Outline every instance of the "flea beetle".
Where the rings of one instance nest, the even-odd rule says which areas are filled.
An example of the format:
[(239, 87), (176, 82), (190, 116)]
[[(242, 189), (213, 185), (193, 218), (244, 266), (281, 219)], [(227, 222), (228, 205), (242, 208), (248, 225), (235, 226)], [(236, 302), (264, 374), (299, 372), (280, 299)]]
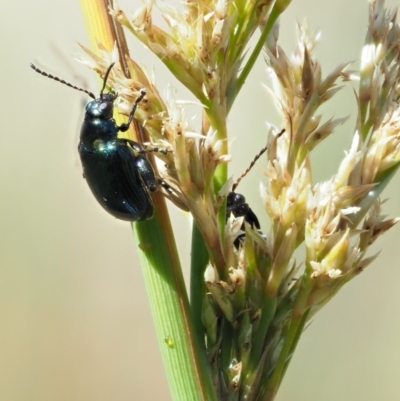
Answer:
[(104, 93), (109, 75), (114, 63), (109, 66), (104, 77), (103, 86), (97, 99), (90, 91), (72, 85), (57, 77), (42, 71), (32, 64), (30, 66), (38, 73), (89, 95), (94, 100), (87, 104), (78, 147), (83, 169), (83, 175), (98, 203), (109, 213), (116, 218), (127, 221), (139, 221), (151, 218), (155, 209), (149, 193), (156, 191), (160, 180), (156, 177), (153, 169), (145, 154), (150, 151), (168, 152), (167, 150), (158, 148), (153, 150), (145, 149), (140, 143), (127, 139), (118, 138), (118, 133), (127, 131), (132, 121), (139, 102), (144, 98), (146, 91), (142, 89), (139, 96), (132, 105), (127, 123), (117, 125), (113, 117), (114, 103), (118, 94), (112, 91)]
[[(227, 221), (231, 213), (236, 218), (240, 217), (244, 217), (242, 225), (240, 229), (245, 232), (245, 222), (249, 224), (252, 228), (258, 230), (261, 235), (265, 237), (263, 233), (260, 230), (261, 227), (258, 219), (256, 215), (252, 210), (243, 195), (235, 192), (236, 189), (240, 182), (248, 173), (252, 168), (258, 159), (264, 154), (268, 147), (264, 147), (254, 158), (247, 169), (245, 171), (235, 182), (232, 187), (232, 191), (227, 195), (226, 219)], [(234, 246), (238, 249), (240, 243), (245, 239), (245, 234), (240, 234), (235, 238), (234, 242)], [(284, 128), (278, 135), (279, 138), (285, 131)]]

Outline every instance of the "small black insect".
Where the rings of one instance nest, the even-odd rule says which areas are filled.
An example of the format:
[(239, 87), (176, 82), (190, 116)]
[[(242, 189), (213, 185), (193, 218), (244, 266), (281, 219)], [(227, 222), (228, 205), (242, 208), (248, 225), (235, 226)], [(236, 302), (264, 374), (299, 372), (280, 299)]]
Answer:
[(104, 77), (102, 89), (98, 98), (88, 91), (75, 86), (59, 78), (42, 71), (32, 64), (31, 68), (42, 75), (62, 83), (72, 88), (87, 93), (93, 100), (87, 104), (84, 120), (81, 129), (78, 148), (83, 168), (83, 174), (93, 194), (101, 206), (109, 213), (116, 218), (127, 221), (139, 221), (148, 219), (153, 216), (154, 206), (149, 193), (156, 191), (160, 180), (156, 177), (152, 166), (144, 154), (150, 151), (158, 151), (166, 154), (167, 149), (145, 149), (140, 143), (127, 139), (118, 138), (118, 133), (127, 131), (133, 119), (138, 104), (144, 98), (146, 91), (142, 89), (140, 95), (133, 104), (127, 122), (118, 126), (113, 118), (114, 102), (118, 95), (112, 91), (104, 93), (108, 77), (114, 64), (109, 66)]
[[(256, 155), (252, 161), (249, 166), (241, 175), (232, 186), (232, 191), (227, 195), (226, 217), (227, 221), (231, 213), (236, 218), (240, 217), (244, 217), (243, 222), (240, 228), (243, 231), (245, 231), (245, 223), (249, 224), (252, 228), (258, 230), (263, 237), (264, 235), (260, 230), (261, 227), (258, 219), (256, 215), (252, 210), (243, 195), (235, 192), (240, 182), (248, 173), (252, 168), (258, 159), (264, 154), (267, 149), (267, 145)], [(234, 245), (237, 249), (240, 244), (245, 238), (245, 234), (244, 233), (237, 236), (234, 241)], [(283, 129), (278, 135), (278, 137), (282, 135), (286, 130)]]
[[(226, 221), (232, 213), (235, 218), (244, 217), (243, 222), (240, 228), (242, 232), (245, 231), (245, 222), (247, 223), (254, 229), (260, 230), (261, 227), (258, 219), (256, 215), (252, 210), (243, 195), (235, 192), (238, 185), (241, 180), (251, 169), (255, 163), (262, 154), (266, 151), (267, 147), (264, 147), (256, 156), (253, 160), (250, 165), (242, 175), (238, 179), (232, 186), (232, 191), (228, 194), (227, 198), (226, 215)], [(235, 248), (239, 248), (240, 243), (245, 239), (245, 233), (239, 235), (235, 238), (234, 243)]]

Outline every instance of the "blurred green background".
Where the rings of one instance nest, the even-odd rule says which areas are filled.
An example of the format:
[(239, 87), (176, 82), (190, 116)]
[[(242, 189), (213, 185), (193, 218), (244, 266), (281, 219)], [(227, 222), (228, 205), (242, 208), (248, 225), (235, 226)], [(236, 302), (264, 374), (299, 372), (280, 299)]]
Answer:
[[(91, 72), (74, 61), (71, 56), (82, 54), (76, 42), (87, 43), (78, 2), (38, 0), (34, 2), (6, 2), (0, 17), (2, 103), (0, 109), (0, 177), (1, 187), (0, 236), (0, 401), (87, 401), (170, 400), (129, 224), (117, 221), (104, 212), (92, 197), (83, 179), (76, 146), (86, 97), (34, 73), (28, 66), (31, 60), (42, 68), (97, 93), (97, 83)], [(400, 227), (396, 227), (374, 245), (374, 251), (383, 250), (378, 260), (359, 277), (344, 288), (334, 300), (316, 317), (303, 336), (278, 396), (279, 401), (383, 400), (390, 401), (400, 400), (400, 278), (398, 248)], [(323, 31), (316, 54), (321, 62), (324, 76), (343, 59), (353, 59), (357, 69), (367, 24), (367, 0), (344, 1), (294, 0), (281, 21), (281, 46), (290, 54), (296, 42), (295, 24), (308, 16), (311, 28)], [(279, 127), (280, 123), (262, 84), (268, 82), (265, 64), (260, 60), (234, 106), (229, 122), (233, 160), (229, 171), (235, 178), (265, 143), (267, 120)], [(316, 180), (327, 179), (333, 174), (349, 143), (355, 120), (355, 100), (350, 87), (342, 91), (326, 110), (326, 117), (352, 114), (350, 120), (316, 150), (313, 160)], [(154, 68), (161, 90), (171, 83), (179, 89), (179, 99), (191, 99), (190, 94), (179, 86), (169, 72), (138, 42), (129, 37), (132, 56), (141, 63)], [(190, 223), (183, 214), (171, 207), (183, 265), (187, 274), (190, 246)], [(263, 160), (241, 184), (240, 191), (246, 195), (256, 213), (263, 215), (259, 189)], [(383, 196), (389, 198), (384, 212), (393, 217), (400, 214), (400, 180), (397, 176)], [(134, 10), (141, 4), (136, 0), (122, 5), (127, 10)], [(199, 122), (200, 108), (191, 105), (188, 112), (198, 116), (195, 125)], [(398, 1), (386, 1), (387, 5), (397, 5)]]

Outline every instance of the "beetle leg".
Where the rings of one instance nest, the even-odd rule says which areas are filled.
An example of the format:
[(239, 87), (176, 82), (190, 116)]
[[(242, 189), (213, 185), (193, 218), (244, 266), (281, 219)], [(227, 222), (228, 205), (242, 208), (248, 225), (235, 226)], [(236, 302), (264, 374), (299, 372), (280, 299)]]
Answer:
[(147, 188), (152, 192), (156, 191), (158, 182), (151, 164), (147, 159), (145, 156), (139, 155), (138, 155), (135, 160), (135, 164), (140, 175), (141, 180), (142, 180), (146, 187)]
[(143, 149), (142, 153), (148, 153), (152, 152), (165, 154), (169, 153), (172, 153), (172, 150), (166, 148), (152, 147), (147, 147)]
[(140, 154), (145, 153), (144, 150), (144, 148), (138, 142), (125, 138), (118, 138), (118, 142), (123, 143), (126, 145), (128, 145), (138, 153)]
[(125, 123), (123, 123), (119, 126), (117, 126), (117, 130), (123, 132), (127, 131), (132, 121), (137, 107), (140, 102), (144, 97), (146, 95), (146, 91), (143, 87), (143, 89), (141, 89), (139, 97), (138, 97), (132, 105), (132, 106), (131, 110), (129, 114), (128, 121)]
[(130, 145), (136, 152), (140, 154), (153, 153), (161, 153), (163, 154), (172, 153), (172, 150), (166, 148), (156, 147), (148, 147), (144, 148), (142, 145), (135, 141), (125, 138), (118, 138), (118, 140)]
[(165, 181), (162, 178), (158, 177), (157, 178), (158, 182), (157, 182), (159, 186), (163, 187), (166, 191), (166, 192), (170, 193), (174, 193), (175, 191), (176, 190)]

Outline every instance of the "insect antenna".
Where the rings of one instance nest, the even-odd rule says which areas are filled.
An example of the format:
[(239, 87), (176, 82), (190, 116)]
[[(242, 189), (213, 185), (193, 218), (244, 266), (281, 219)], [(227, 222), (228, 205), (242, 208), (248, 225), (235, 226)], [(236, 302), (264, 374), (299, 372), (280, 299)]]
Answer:
[(61, 83), (74, 89), (85, 93), (89, 95), (91, 98), (96, 99), (96, 98), (93, 93), (87, 90), (77, 87), (66, 81), (50, 74), (43, 71), (38, 68), (32, 63), (30, 63), (30, 66), (33, 70), (42, 75), (49, 78)]
[(111, 71), (111, 70), (115, 64), (115, 62), (111, 63), (106, 72), (104, 78), (103, 82), (103, 86), (100, 93), (100, 99), (104, 98), (103, 97), (103, 93), (106, 87), (107, 82), (109, 75)]
[[(249, 172), (260, 157), (264, 154), (267, 149), (267, 146), (261, 149), (261, 150), (254, 158), (246, 170), (241, 174), (233, 185), (232, 188), (232, 192), (235, 192), (235, 190), (238, 186), (240, 182)], [(278, 134), (278, 139), (285, 131), (285, 129), (282, 129)]]

